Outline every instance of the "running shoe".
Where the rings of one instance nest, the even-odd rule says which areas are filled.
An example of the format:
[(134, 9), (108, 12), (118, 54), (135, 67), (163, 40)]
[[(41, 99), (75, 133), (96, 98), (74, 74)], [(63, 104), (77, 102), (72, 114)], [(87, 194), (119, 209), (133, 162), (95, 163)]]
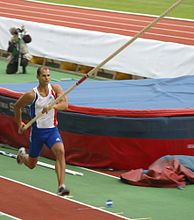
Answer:
[(57, 193), (57, 195), (61, 196), (65, 196), (70, 194), (70, 190), (68, 188), (67, 189), (65, 185), (63, 185), (59, 187)]
[(23, 147), (19, 148), (16, 159), (18, 164), (23, 164), (23, 161), (21, 160), (21, 156), (25, 155), (26, 153), (25, 149), (26, 148)]

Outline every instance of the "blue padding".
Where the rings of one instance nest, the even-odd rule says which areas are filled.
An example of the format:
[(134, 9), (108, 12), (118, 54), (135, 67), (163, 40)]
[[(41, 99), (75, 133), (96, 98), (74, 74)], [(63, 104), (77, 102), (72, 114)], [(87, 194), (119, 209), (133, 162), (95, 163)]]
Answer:
[[(68, 94), (70, 104), (81, 106), (85, 106), (101, 108), (132, 109), (130, 110), (136, 109), (140, 110), (145, 109), (145, 110), (166, 109), (194, 108), (194, 76), (186, 76), (170, 79), (156, 79), (134, 80), (123, 80), (119, 81), (115, 80), (105, 81), (93, 81), (87, 80), (81, 84), (73, 90)], [(29, 91), (31, 89), (37, 84), (35, 83), (25, 83), (21, 84), (0, 84), (1, 87), (21, 92)], [(77, 81), (71, 81), (59, 82), (65, 91)]]
[(122, 137), (143, 139), (173, 139), (194, 138), (194, 117), (168, 117), (146, 118), (136, 118), (120, 117), (112, 116), (110, 117), (94, 115), (88, 115), (76, 113), (68, 112), (61, 112), (58, 115), (59, 122), (59, 126), (60, 130), (75, 133), (102, 136)]
[[(166, 117), (138, 118), (128, 117), (106, 116), (96, 115), (82, 114), (73, 112), (63, 111), (59, 111), (58, 115), (59, 125), (60, 130), (76, 134), (92, 135), (99, 136), (120, 137), (133, 138), (154, 140), (158, 139), (169, 140), (171, 139), (175, 140), (182, 139), (194, 139), (194, 117), (190, 116)], [(0, 109), (1, 115), (14, 116), (13, 108), (11, 106), (15, 103), (15, 99), (8, 97), (0, 95)], [(25, 108), (25, 110), (23, 113), (23, 119), (29, 120), (29, 108)], [(193, 144), (189, 143), (189, 147), (193, 148)]]

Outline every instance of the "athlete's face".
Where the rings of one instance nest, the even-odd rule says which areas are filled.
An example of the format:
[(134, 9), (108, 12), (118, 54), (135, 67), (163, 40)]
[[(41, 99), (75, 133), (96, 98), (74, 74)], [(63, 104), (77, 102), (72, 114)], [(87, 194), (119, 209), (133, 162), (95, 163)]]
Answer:
[(46, 69), (42, 70), (42, 71), (38, 77), (38, 78), (40, 85), (48, 85), (48, 83), (49, 83), (51, 78), (50, 77), (50, 73), (49, 69)]

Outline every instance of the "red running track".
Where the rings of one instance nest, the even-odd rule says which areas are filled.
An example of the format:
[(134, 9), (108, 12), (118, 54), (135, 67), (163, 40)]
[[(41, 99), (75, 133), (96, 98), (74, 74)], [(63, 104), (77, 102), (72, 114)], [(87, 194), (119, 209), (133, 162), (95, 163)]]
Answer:
[[(5, 17), (12, 18), (49, 24), (94, 31), (98, 31), (102, 32), (118, 34), (128, 36), (133, 36), (141, 30), (146, 26), (153, 21), (154, 17), (142, 15), (138, 15), (130, 14), (91, 9), (86, 9), (74, 7), (56, 5), (37, 3), (39, 2), (30, 2), (23, 0), (0, 0), (0, 16)], [(168, 42), (172, 42), (189, 45), (194, 45), (194, 21), (176, 19), (170, 19), (164, 18), (141, 37), (145, 38), (157, 40)]]
[(8, 180), (0, 177), (0, 194), (2, 199), (0, 201), (0, 212), (2, 212), (16, 217), (20, 219), (35, 220), (45, 219), (50, 220), (62, 220), (66, 219), (69, 220), (85, 220), (89, 219), (96, 220), (103, 220), (101, 219), (110, 220), (122, 220), (127, 218), (108, 212), (103, 211), (99, 209), (95, 209), (89, 206), (60, 197), (54, 195), (46, 192), (42, 190), (38, 190), (37, 188), (33, 188), (15, 181)]

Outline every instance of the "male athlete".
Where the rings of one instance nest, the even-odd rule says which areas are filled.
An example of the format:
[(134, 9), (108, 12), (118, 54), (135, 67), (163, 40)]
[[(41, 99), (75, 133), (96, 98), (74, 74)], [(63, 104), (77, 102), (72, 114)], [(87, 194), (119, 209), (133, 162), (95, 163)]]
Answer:
[(26, 153), (25, 148), (20, 148), (17, 155), (17, 160), (18, 164), (25, 164), (28, 168), (33, 169), (36, 165), (43, 146), (45, 144), (52, 151), (55, 156), (56, 160), (55, 167), (56, 172), (58, 181), (58, 189), (57, 194), (61, 196), (68, 195), (70, 192), (64, 184), (65, 168), (66, 166), (64, 154), (64, 146), (57, 127), (58, 121), (57, 123), (56, 112), (58, 110), (64, 110), (68, 108), (68, 105), (66, 97), (62, 98), (61, 101), (55, 104), (52, 109), (49, 109), (49, 105), (59, 96), (63, 93), (60, 85), (56, 84), (50, 85), (50, 78), (51, 80), (49, 68), (45, 67), (39, 67), (37, 71), (37, 78), (39, 82), (37, 86), (30, 91), (26, 93), (18, 99), (14, 107), (15, 113), (15, 119), (18, 125), (18, 133), (22, 134), (24, 132), (24, 128), (25, 124), (22, 121), (22, 110), (26, 105), (30, 105), (31, 117), (33, 118), (42, 111), (43, 115), (37, 119), (35, 123), (32, 126), (30, 137), (29, 155)]

